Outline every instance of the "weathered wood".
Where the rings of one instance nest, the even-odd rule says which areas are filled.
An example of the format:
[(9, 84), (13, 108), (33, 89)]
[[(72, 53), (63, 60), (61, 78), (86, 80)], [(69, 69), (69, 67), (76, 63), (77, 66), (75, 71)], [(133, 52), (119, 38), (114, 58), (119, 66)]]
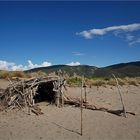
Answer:
[(60, 105), (60, 92), (59, 91), (55, 91), (55, 104), (58, 108)]
[(81, 90), (81, 107), (80, 105), (81, 109), (81, 137), (83, 134), (83, 77), (82, 77)]
[(64, 104), (64, 94), (62, 89), (61, 91), (61, 105), (63, 108)]
[[(94, 105), (86, 104), (83, 102), (83, 107), (82, 108), (84, 109), (86, 105), (86, 109), (92, 110), (95, 111), (101, 111), (113, 114), (118, 116), (122, 116), (124, 112), (123, 110), (112, 110), (102, 107), (98, 107)], [(72, 105), (74, 105), (76, 107), (80, 107), (81, 109), (81, 102), (77, 99), (73, 98), (72, 100), (72, 98), (69, 100), (65, 100), (65, 104)], [(134, 112), (126, 111), (127, 114), (135, 115), (135, 113)]]
[(124, 114), (124, 117), (127, 117), (126, 114), (125, 106), (124, 103), (121, 92), (120, 86), (118, 82), (118, 80), (114, 74), (112, 74), (114, 78), (116, 81), (117, 86), (119, 95), (120, 97), (120, 99), (122, 106)]
[(40, 111), (42, 110), (38, 107), (36, 106), (32, 106), (34, 107), (31, 107), (31, 110), (34, 114), (39, 115), (43, 114), (44, 113)]
[(85, 81), (84, 80), (84, 85), (83, 85), (85, 97), (85, 109), (87, 106), (87, 94)]
[[(16, 108), (16, 107), (20, 109), (21, 108), (26, 107), (24, 108), (28, 108), (28, 111), (27, 111), (30, 115), (30, 108), (34, 106), (34, 98), (38, 93), (37, 94), (38, 86), (43, 83), (47, 83), (52, 82), (55, 86), (54, 85), (54, 90), (58, 91), (58, 94), (56, 98), (57, 106), (60, 106), (60, 92), (62, 88), (64, 82), (62, 78), (61, 80), (59, 79), (58, 81), (58, 77), (56, 78), (44, 78), (40, 77), (38, 78), (34, 78), (27, 80), (23, 79), (25, 80), (19, 81), (21, 80), (16, 81), (12, 81), (9, 79), (8, 79), (10, 83), (7, 88), (2, 92), (4, 93), (0, 93), (0, 97), (2, 100), (2, 102), (1, 102), (5, 107), (6, 108)], [(61, 104), (63, 104), (63, 93), (61, 101), (62, 100)]]

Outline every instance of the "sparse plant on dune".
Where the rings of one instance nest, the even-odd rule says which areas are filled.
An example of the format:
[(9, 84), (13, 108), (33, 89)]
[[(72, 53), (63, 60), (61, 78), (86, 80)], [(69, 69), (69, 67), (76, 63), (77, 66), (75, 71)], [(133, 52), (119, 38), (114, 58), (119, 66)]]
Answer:
[(14, 71), (12, 72), (11, 73), (11, 77), (12, 77), (25, 78), (26, 76), (26, 74), (22, 71)]
[[(106, 87), (106, 85), (115, 86), (116, 86), (116, 82), (114, 78), (94, 78), (88, 79), (90, 78), (85, 78), (86, 85), (90, 87), (93, 86), (98, 86), (98, 87), (102, 86)], [(124, 78), (118, 78), (118, 82), (120, 86), (128, 85), (132, 85), (137, 86), (140, 84), (140, 79), (139, 77), (135, 78), (131, 78), (128, 77)], [(67, 77), (68, 84), (72, 86), (78, 86), (76, 85), (80, 86), (81, 80), (83, 78), (79, 77), (69, 77), (68, 79)]]
[(31, 78), (31, 74), (23, 72), (24, 71), (0, 71), (0, 78), (4, 79), (8, 79), (8, 78), (12, 79), (21, 78)]
[(116, 82), (115, 79), (111, 78), (108, 82), (107, 80), (107, 85), (114, 86), (116, 86)]
[(140, 83), (140, 77), (136, 77), (134, 78), (130, 77), (132, 78), (126, 77), (124, 78), (127, 84), (130, 85), (138, 86)]
[(5, 79), (11, 76), (10, 73), (10, 72), (2, 70), (1, 72), (0, 70), (0, 77), (1, 79)]
[(138, 86), (137, 82), (135, 81), (129, 81), (128, 84), (131, 85)]
[(80, 86), (81, 84), (82, 78), (80, 77), (70, 77), (66, 79), (68, 80), (67, 81), (68, 85), (73, 86)]
[(126, 85), (126, 83), (124, 79), (122, 78), (118, 78), (118, 82), (120, 86)]
[(93, 85), (95, 86), (99, 86), (97, 87), (101, 86), (105, 86), (106, 85), (106, 81), (104, 80), (95, 80), (94, 82), (93, 80)]
[(42, 71), (38, 71), (37, 74), (40, 78), (40, 75), (42, 77), (46, 77), (48, 75), (46, 73)]
[[(11, 78), (25, 78), (42, 77), (47, 77), (48, 75), (44, 72), (43, 71), (33, 72), (16, 71), (6, 71), (2, 70), (1, 72), (0, 70), (0, 78), (4, 79)], [(108, 77), (95, 77), (93, 78), (84, 78), (85, 82), (88, 87), (95, 86), (99, 86), (97, 87), (103, 86), (105, 87), (106, 85), (115, 86), (116, 86), (116, 82), (114, 78)], [(140, 77), (125, 77), (123, 78), (118, 78), (118, 82), (120, 86), (127, 85), (132, 85), (136, 86), (140, 85)], [(78, 76), (70, 76), (72, 77), (66, 76), (68, 77), (65, 77), (67, 81), (68, 85), (73, 86), (81, 86), (82, 77)]]

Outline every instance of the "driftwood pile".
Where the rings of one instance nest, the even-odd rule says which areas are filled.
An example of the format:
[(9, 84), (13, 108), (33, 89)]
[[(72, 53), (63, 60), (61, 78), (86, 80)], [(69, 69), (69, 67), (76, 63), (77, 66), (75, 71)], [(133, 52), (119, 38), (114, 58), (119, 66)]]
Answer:
[(24, 108), (28, 108), (28, 112), (30, 113), (30, 111), (31, 111), (37, 115), (42, 114), (41, 109), (35, 105), (35, 102), (34, 97), (38, 94), (37, 92), (38, 86), (42, 83), (52, 82), (54, 86), (54, 91), (56, 91), (60, 89), (63, 84), (62, 80), (61, 80), (57, 77), (49, 77), (45, 78), (39, 77), (41, 78), (35, 78), (27, 80), (23, 80), (15, 81), (14, 82), (9, 79), (10, 83), (6, 89), (4, 90), (1, 89), (0, 92), (0, 104), (1, 108), (6, 109), (6, 108), (10, 108), (12, 109), (17, 108), (21, 109)]

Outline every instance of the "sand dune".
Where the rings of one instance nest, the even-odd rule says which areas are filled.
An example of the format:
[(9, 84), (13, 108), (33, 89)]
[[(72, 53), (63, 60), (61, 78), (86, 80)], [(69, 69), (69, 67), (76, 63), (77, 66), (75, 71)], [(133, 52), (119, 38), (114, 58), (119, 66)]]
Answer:
[[(39, 140), (37, 139), (51, 140), (55, 139), (60, 140), (66, 139), (67, 140), (78, 140), (76, 139), (84, 140), (88, 140), (92, 139), (97, 140), (127, 140), (125, 139), (134, 140), (139, 140), (140, 138), (140, 96), (140, 87), (130, 86), (124, 86), (121, 88), (126, 109), (128, 111), (135, 112), (136, 114), (135, 116), (128, 114), (127, 118), (121, 117), (101, 111), (83, 110), (83, 136), (80, 135), (80, 109), (70, 106), (66, 106), (62, 108), (58, 108), (53, 105), (50, 105), (46, 102), (39, 103), (40, 108), (42, 109), (43, 115), (37, 116), (33, 114), (28, 115), (22, 111), (12, 110), (0, 112), (0, 140)], [(119, 99), (117, 88), (108, 86), (106, 88), (101, 86), (98, 90), (97, 87), (92, 87), (91, 89), (87, 89), (88, 94), (87, 96), (89, 103), (93, 104), (99, 107), (105, 107), (111, 109), (120, 109), (121, 105)], [(68, 88), (66, 94), (72, 97), (80, 97), (80, 88)], [(0, 85), (2, 85), (1, 81)], [(7, 85), (3, 83), (5, 86)]]

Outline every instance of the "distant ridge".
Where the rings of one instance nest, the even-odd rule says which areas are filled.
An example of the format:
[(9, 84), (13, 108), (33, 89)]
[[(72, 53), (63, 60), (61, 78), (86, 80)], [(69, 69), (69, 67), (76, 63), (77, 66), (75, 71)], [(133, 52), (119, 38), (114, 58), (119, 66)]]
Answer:
[(86, 77), (91, 77), (94, 73), (97, 68), (98, 70), (98, 68), (94, 66), (82, 65), (76, 66), (60, 65), (54, 65), (52, 66), (46, 67), (42, 67), (29, 70), (26, 72), (33, 72), (42, 71), (47, 73), (47, 74), (55, 72), (56, 74), (61, 70), (62, 73), (65, 74), (69, 75), (70, 76), (77, 75), (81, 76), (84, 75)]
[(25, 72), (33, 72), (42, 71), (48, 74), (51, 73), (55, 72), (57, 74), (59, 70), (60, 71), (64, 74), (66, 74), (70, 76), (78, 75), (80, 76), (84, 75), (84, 76), (89, 78), (92, 77), (106, 77), (111, 76), (112, 73), (120, 77), (127, 77), (125, 76), (131, 77), (135, 77), (140, 76), (140, 61), (136, 61), (136, 62), (123, 63), (107, 66), (108, 67), (99, 68), (95, 66), (83, 65), (76, 66), (60, 65), (55, 65), (47, 67), (43, 67), (32, 69)]

